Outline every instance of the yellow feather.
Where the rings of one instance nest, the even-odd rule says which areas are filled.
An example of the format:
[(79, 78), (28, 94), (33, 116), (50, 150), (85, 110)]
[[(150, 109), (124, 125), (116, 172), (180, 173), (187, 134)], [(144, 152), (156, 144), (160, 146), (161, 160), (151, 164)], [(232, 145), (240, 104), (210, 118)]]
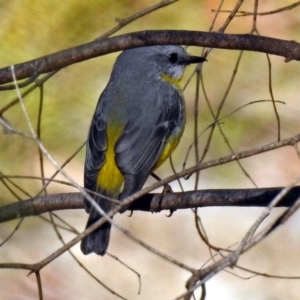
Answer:
[(108, 145), (106, 153), (106, 160), (104, 164), (100, 170), (97, 180), (97, 184), (101, 189), (106, 191), (110, 193), (112, 197), (117, 198), (121, 190), (123, 184), (124, 178), (116, 165), (115, 161), (115, 157), (114, 148), (116, 142), (124, 128), (124, 126), (109, 126), (107, 131), (107, 135)]
[(171, 75), (165, 74), (161, 74), (161, 78), (165, 81), (174, 85), (180, 90), (181, 90), (181, 85), (180, 85), (182, 77), (176, 78), (169, 76)]
[[(163, 150), (158, 160), (154, 166), (153, 169), (154, 170), (156, 169), (163, 164), (166, 159), (171, 155), (176, 148), (181, 138), (184, 129), (184, 125), (179, 132), (176, 134), (174, 134), (167, 140)], [(182, 95), (182, 91), (181, 84), (182, 77), (178, 78), (171, 77), (170, 75), (166, 74), (161, 74), (161, 78), (165, 81), (175, 86), (180, 94)], [(184, 117), (185, 119), (185, 114), (184, 103), (182, 103), (184, 111)]]
[(171, 155), (176, 148), (179, 142), (182, 135), (183, 130), (176, 135), (171, 136), (167, 141), (161, 154), (158, 160), (154, 166), (153, 169), (154, 170), (156, 169), (163, 164), (166, 159)]

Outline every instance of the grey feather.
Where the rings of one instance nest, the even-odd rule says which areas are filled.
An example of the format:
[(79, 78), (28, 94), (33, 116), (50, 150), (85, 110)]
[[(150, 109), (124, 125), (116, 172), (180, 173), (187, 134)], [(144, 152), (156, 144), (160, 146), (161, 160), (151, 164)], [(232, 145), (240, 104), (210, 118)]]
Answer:
[[(169, 138), (182, 132), (185, 123), (183, 98), (177, 86), (163, 79), (162, 74), (176, 79), (180, 78), (186, 65), (190, 63), (203, 61), (204, 58), (190, 57), (181, 46), (155, 46), (132, 49), (123, 51), (116, 61), (108, 84), (98, 102), (91, 125), (87, 142), (84, 181), (85, 188), (100, 193), (105, 196), (113, 197), (112, 193), (97, 185), (98, 174), (106, 161), (106, 152), (108, 144), (107, 128), (122, 128), (121, 133), (114, 144), (115, 160), (116, 165), (124, 177), (124, 188), (118, 192), (120, 201), (141, 189), (160, 156)], [(111, 224), (106, 223), (82, 240), (81, 248), (84, 255), (93, 252), (100, 255), (104, 255), (108, 247)], [(86, 201), (86, 210), (90, 213), (87, 228), (102, 218), (95, 209)], [(95, 200), (106, 213), (113, 207), (112, 203), (97, 195)]]

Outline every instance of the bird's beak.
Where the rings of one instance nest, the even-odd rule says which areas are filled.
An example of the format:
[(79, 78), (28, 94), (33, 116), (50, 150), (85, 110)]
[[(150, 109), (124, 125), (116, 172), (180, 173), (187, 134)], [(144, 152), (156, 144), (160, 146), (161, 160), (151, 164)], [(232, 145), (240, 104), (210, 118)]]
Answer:
[(194, 56), (189, 56), (188, 60), (186, 62), (187, 65), (197, 63), (201, 63), (207, 61), (206, 57)]

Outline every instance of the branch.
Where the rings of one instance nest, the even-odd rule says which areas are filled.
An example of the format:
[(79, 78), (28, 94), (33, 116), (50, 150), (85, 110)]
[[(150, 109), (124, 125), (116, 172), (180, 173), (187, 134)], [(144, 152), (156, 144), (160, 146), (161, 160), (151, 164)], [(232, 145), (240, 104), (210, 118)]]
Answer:
[[(278, 194), (284, 188), (280, 187), (274, 188), (244, 189), (221, 189), (181, 192), (179, 193), (168, 193), (162, 197), (162, 194), (146, 194), (134, 202), (128, 209), (134, 211), (138, 210), (142, 211), (159, 212), (163, 210), (171, 210), (192, 208), (201, 207), (227, 206), (244, 207), (266, 207)], [(66, 193), (62, 194), (58, 194), (42, 196), (35, 198), (11, 204), (0, 208), (0, 223), (18, 218), (31, 216), (58, 210), (75, 209), (83, 209), (84, 205), (83, 201), (84, 197), (81, 193)], [(287, 194), (278, 204), (277, 207), (291, 207), (300, 196), (300, 187), (293, 187)]]
[[(161, 44), (175, 44), (199, 46), (203, 47), (261, 52), (275, 55), (285, 57), (286, 61), (295, 60), (300, 61), (300, 44), (294, 41), (289, 41), (247, 34), (226, 34), (214, 32), (186, 31), (165, 30), (161, 31), (143, 31), (132, 33), (95, 41), (65, 50), (23, 63), (14, 65), (15, 75), (18, 80), (31, 77), (56, 70), (76, 63), (110, 53), (127, 49), (137, 47)], [(0, 84), (8, 83), (13, 81), (10, 67), (0, 69)]]
[[(171, 193), (167, 194), (162, 198), (162, 194), (150, 194), (148, 193), (178, 178), (186, 176), (198, 171), (221, 165), (238, 160), (286, 146), (295, 146), (300, 140), (300, 133), (290, 138), (248, 150), (233, 154), (217, 159), (201, 163), (159, 181), (127, 198), (122, 202), (122, 206), (130, 205), (129, 210), (140, 210), (156, 212), (163, 210), (172, 210), (197, 207), (210, 206), (266, 206), (282, 188), (251, 189), (229, 190), (211, 190), (195, 191), (180, 193)], [(16, 218), (39, 214), (51, 211), (65, 209), (74, 209), (83, 208), (83, 195), (80, 193), (69, 193), (55, 195), (38, 197), (6, 206), (0, 209), (0, 223), (6, 221)], [(286, 204), (282, 200), (280, 206), (291, 206), (291, 199), (294, 201), (298, 194), (298, 188), (296, 187), (290, 191), (288, 195), (292, 195), (292, 198), (282, 198), (289, 199)], [(84, 191), (77, 183), (75, 187)], [(292, 192), (296, 192), (296, 196)]]

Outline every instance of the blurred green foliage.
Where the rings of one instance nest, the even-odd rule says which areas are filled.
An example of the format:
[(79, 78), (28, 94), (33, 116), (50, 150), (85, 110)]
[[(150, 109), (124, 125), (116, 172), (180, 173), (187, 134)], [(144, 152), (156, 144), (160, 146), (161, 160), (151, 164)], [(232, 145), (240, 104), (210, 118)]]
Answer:
[[(0, 54), (2, 67), (32, 59), (93, 40), (115, 25), (115, 18), (125, 18), (153, 4), (153, 1), (103, 1), (96, 0), (85, 2), (77, 0), (67, 1), (44, 1), (25, 0), (21, 1), (0, 1), (0, 35), (1, 43)], [(62, 70), (47, 82), (44, 86), (43, 108), (41, 132), (42, 141), (51, 154), (61, 163), (65, 161), (85, 139), (92, 114), (99, 96), (109, 78), (113, 63), (117, 54), (112, 54), (105, 57), (101, 57), (74, 65)], [(144, 17), (121, 29), (118, 34), (147, 29), (174, 29), (207, 30), (214, 14), (209, 14), (210, 8), (216, 8), (218, 1), (180, 1)], [(222, 120), (223, 126), (230, 140), (237, 149), (254, 138), (257, 145), (276, 138), (276, 119), (270, 103), (249, 106)], [(245, 53), (237, 70), (237, 75), (220, 116), (225, 115), (239, 106), (254, 100), (269, 99), (267, 61), (264, 54)], [(27, 175), (29, 170), (39, 177), (39, 160), (37, 154), (37, 148), (32, 141), (17, 136), (0, 134), (0, 151), (1, 171), (5, 174)], [(238, 51), (227, 51), (214, 49), (203, 68), (203, 75), (205, 87), (210, 102), (215, 112), (226, 90), (238, 56)], [(193, 142), (193, 106), (195, 84), (193, 80), (185, 93), (188, 111), (188, 123), (182, 144), (174, 155), (177, 170), (181, 169), (187, 145)], [(297, 71), (291, 66), (288, 77), (282, 70), (287, 67), (282, 58), (273, 58), (273, 80), (275, 88), (275, 98), (289, 102), (279, 90), (288, 91), (291, 84), (291, 78)], [(18, 104), (3, 114), (12, 126), (21, 131), (29, 132), (23, 113)], [(36, 128), (40, 94), (38, 88), (24, 99), (32, 124)], [(228, 154), (228, 150), (222, 138), (216, 133), (210, 150), (206, 158), (214, 158), (218, 156)], [(252, 24), (252, 17), (235, 19), (229, 27), (228, 32), (250, 32)], [(202, 94), (201, 93), (200, 105), (199, 131), (210, 125), (213, 121)], [(261, 17), (258, 24), (260, 32), (267, 35), (275, 35), (268, 26), (270, 17)], [(1, 92), (1, 108), (17, 96), (15, 91)], [(283, 24), (288, 31), (288, 40), (295, 34), (295, 22), (292, 18)], [(82, 172), (84, 151), (81, 151), (74, 163), (79, 167), (78, 172)], [(225, 20), (225, 14), (221, 15), (217, 21), (215, 28)], [(207, 134), (199, 139), (201, 151)], [(194, 164), (194, 156), (192, 151), (188, 165)], [(198, 54), (202, 51), (193, 47), (189, 50)], [(224, 8), (230, 8), (231, 2), (227, 1)], [(282, 105), (278, 105), (278, 110), (282, 112)], [(186, 77), (193, 71), (189, 69)], [(282, 24), (278, 33), (283, 31)], [(267, 132), (273, 132), (271, 138)]]
[[(116, 24), (115, 18), (123, 19), (157, 2), (155, 1), (124, 0), (120, 1), (94, 0), (47, 1), (35, 0), (0, 0), (0, 68), (26, 61), (94, 40)], [(96, 103), (109, 78), (117, 52), (70, 66), (60, 71), (44, 85), (41, 140), (50, 153), (61, 165), (84, 142)], [(203, 66), (203, 83), (211, 106), (215, 113), (222, 101), (232, 75), (236, 70), (236, 76), (219, 117), (224, 116), (241, 106), (255, 100), (270, 100), (268, 62), (265, 54), (245, 52), (237, 69), (235, 67), (239, 52), (214, 49)], [(277, 123), (271, 101), (247, 106), (221, 120), (221, 126), (235, 152), (244, 150), (277, 140)], [(117, 34), (150, 29), (179, 29), (208, 31), (211, 25), (220, 1), (197, 0), (182, 0), (135, 21), (122, 29)], [(164, 247), (173, 255), (199, 265), (199, 237), (186, 233), (195, 232), (193, 215), (182, 212), (166, 221), (152, 222), (159, 228), (154, 232), (144, 225), (160, 218), (156, 215), (136, 214), (140, 223), (132, 222), (130, 226), (144, 238), (153, 235), (152, 245)], [(283, 58), (271, 56), (272, 67), (271, 71), (274, 99), (287, 102), (277, 106), (281, 122), (281, 138), (287, 138), (299, 132), (299, 72), (298, 63), (292, 62), (286, 64)], [(2, 253), (7, 262), (23, 256), (25, 261), (41, 259), (61, 245), (50, 226), (36, 218), (32, 218), (21, 229)], [(242, 162), (258, 186), (286, 185), (299, 173), (299, 159), (287, 149), (251, 158)], [(27, 175), (40, 176), (40, 163), (37, 146), (33, 141), (13, 134), (6, 134), (0, 127), (0, 171), (7, 175)], [(53, 263), (43, 271), (44, 289), (51, 295), (48, 299), (86, 299), (88, 292), (98, 295), (100, 287), (88, 277), (83, 286), (89, 285), (96, 290), (82, 289), (82, 275), (72, 259), (67, 266), (65, 259), (62, 263)], [(132, 255), (124, 237), (126, 251), (121, 253), (138, 269), (145, 264), (143, 290), (140, 299), (153, 299), (153, 288), (157, 288), (157, 299), (166, 299), (166, 290), (158, 290), (157, 273), (166, 272), (162, 279), (169, 278), (170, 282), (163, 286), (170, 289), (168, 296), (175, 298), (173, 290), (183, 288), (186, 275), (169, 269), (151, 257), (146, 259), (140, 253)], [(242, 224), (250, 227), (249, 212), (224, 211), (221, 207), (219, 211), (205, 210), (206, 223), (213, 233), (214, 240), (219, 235), (227, 248), (240, 239), (236, 235)], [(289, 40), (299, 40), (299, 8), (276, 14), (258, 17), (257, 26), (259, 34)], [(200, 188), (254, 187), (235, 162), (227, 165), (201, 172)], [(194, 137), (193, 117), (195, 92), (194, 78), (185, 92), (188, 121), (182, 141), (173, 156), (177, 171), (181, 170), (186, 152)], [(9, 270), (0, 280), (0, 299), (4, 292), (15, 298), (16, 294), (29, 298), (37, 295), (35, 281), (32, 290), (28, 291), (28, 285)], [(117, 290), (134, 295), (126, 289), (134, 289), (132, 282), (113, 277), (120, 273), (111, 268), (111, 261), (104, 259), (95, 263), (87, 258), (84, 263), (92, 262), (102, 278), (112, 281)], [(206, 128), (214, 122), (201, 89), (199, 103), (199, 151), (201, 156), (208, 134)], [(30, 134), (29, 128), (19, 103), (4, 113), (5, 119), (17, 130)], [(231, 153), (218, 128), (216, 128), (206, 160), (220, 157)], [(40, 90), (36, 90), (23, 99), (34, 128), (36, 128), (40, 96)], [(253, 19), (249, 17), (235, 17), (225, 33), (250, 33)], [(41, 181), (13, 179), (15, 183), (24, 188), (29, 195), (13, 188), (23, 200), (32, 196), (41, 188)], [(82, 185), (84, 153), (83, 149), (67, 167), (69, 174)], [(292, 3), (291, 1), (259, 1), (259, 11), (270, 11)], [(0, 110), (18, 96), (15, 91), (0, 92)], [(16, 199), (0, 181), (0, 205)], [(82, 231), (87, 220), (83, 211), (81, 217), (72, 211), (72, 221)], [(253, 296), (253, 281), (242, 282), (247, 293), (234, 299), (245, 299), (245, 294)], [(217, 30), (225, 23), (228, 13), (220, 13), (212, 30)], [(71, 189), (58, 184), (50, 184), (49, 194)], [(162, 177), (171, 174), (170, 164), (166, 163), (158, 172)], [(55, 170), (45, 158), (45, 176), (50, 177)], [(238, 1), (226, 0), (222, 9), (231, 10)], [(253, 11), (253, 1), (244, 1), (242, 10)], [(150, 274), (155, 278), (147, 291), (147, 282), (150, 268), (158, 268)], [(271, 258), (268, 251), (269, 262), (274, 268), (274, 261), (285, 263), (286, 259)], [(193, 148), (188, 159), (188, 167), (195, 163)], [(193, 176), (188, 182), (184, 181), (186, 189), (194, 188)], [(1, 233), (6, 238), (13, 228), (4, 227)], [(293, 290), (282, 287), (285, 295), (279, 298), (293, 299), (286, 294)], [(202, 49), (190, 47), (188, 51), (200, 55)], [(101, 299), (116, 299), (113, 295), (102, 291), (107, 297)], [(184, 258), (178, 250), (185, 248), (186, 252)], [(205, 245), (203, 252), (206, 261), (208, 252)], [(259, 264), (258, 255), (250, 262)], [(193, 70), (188, 68), (184, 82)], [(103, 272), (115, 272), (110, 278)], [(286, 245), (276, 241), (276, 248)], [(174, 287), (174, 283), (179, 277), (181, 282)], [(272, 291), (268, 291), (271, 299), (275, 299)], [(230, 276), (230, 285), (236, 278)], [(226, 226), (232, 226), (231, 233)], [(129, 272), (125, 269), (126, 279)], [(124, 267), (116, 263), (119, 269)], [(284, 257), (291, 257), (289, 252)], [(285, 234), (282, 239), (290, 237)], [(75, 272), (80, 273), (76, 278)]]

